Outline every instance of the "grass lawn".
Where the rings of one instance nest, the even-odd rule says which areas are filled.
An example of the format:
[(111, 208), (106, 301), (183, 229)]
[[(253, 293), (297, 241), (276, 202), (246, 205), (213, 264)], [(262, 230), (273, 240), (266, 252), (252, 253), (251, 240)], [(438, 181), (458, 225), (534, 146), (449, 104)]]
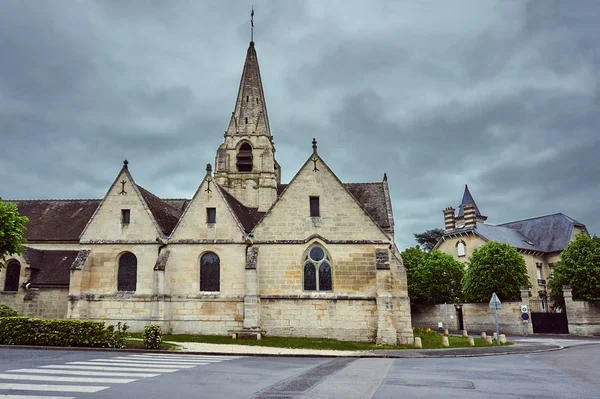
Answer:
[[(382, 349), (416, 349), (412, 346), (393, 346), (389, 345), (379, 346), (372, 343), (339, 341), (331, 339), (305, 338), (273, 337), (263, 336), (262, 340), (244, 340), (242, 339), (234, 340), (229, 336), (203, 335), (177, 335), (165, 334), (162, 341), (175, 342), (194, 342), (216, 344), (230, 344), (256, 346), (305, 349), (345, 350), (354, 351), (358, 351)], [(420, 336), (422, 340), (423, 349), (442, 349), (442, 335), (435, 332), (426, 332), (422, 334), (415, 330), (415, 336)], [(450, 348), (468, 347), (467, 338), (456, 336), (449, 336)], [(475, 338), (475, 346), (481, 347), (489, 345), (482, 338)], [(135, 338), (141, 338), (141, 334), (130, 334)]]
[[(138, 339), (126, 339), (125, 349), (146, 349), (144, 342)], [(159, 349), (162, 350), (171, 350), (176, 351), (180, 349), (180, 346), (176, 344), (166, 342), (162, 342)], [(141, 338), (141, 334), (135, 334), (136, 336), (135, 338)]]

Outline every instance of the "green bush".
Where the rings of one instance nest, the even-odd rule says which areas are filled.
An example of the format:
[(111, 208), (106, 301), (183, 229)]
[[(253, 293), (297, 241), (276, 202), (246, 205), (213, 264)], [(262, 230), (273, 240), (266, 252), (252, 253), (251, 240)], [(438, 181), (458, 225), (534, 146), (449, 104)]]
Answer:
[(105, 347), (114, 348), (120, 348), (124, 347), (128, 326), (119, 322), (116, 327), (112, 325), (105, 326), (104, 322), (100, 322), (73, 320), (49, 320), (27, 317), (6, 317), (0, 319), (0, 344), (11, 345), (65, 346)]
[(18, 316), (18, 313), (14, 310), (7, 306), (3, 304), (0, 304), (0, 318), (9, 317), (13, 317)]
[(162, 340), (162, 333), (160, 325), (149, 325), (144, 327), (144, 331), (142, 335), (143, 341), (147, 349), (157, 349), (160, 347)]

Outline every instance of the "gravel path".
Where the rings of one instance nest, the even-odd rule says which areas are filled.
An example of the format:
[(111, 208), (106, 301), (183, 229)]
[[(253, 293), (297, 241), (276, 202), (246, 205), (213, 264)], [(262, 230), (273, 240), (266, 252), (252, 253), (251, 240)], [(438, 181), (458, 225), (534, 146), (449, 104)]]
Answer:
[(318, 350), (308, 349), (298, 349), (270, 347), (259, 346), (241, 345), (215, 344), (201, 343), (177, 342), (171, 342), (180, 346), (182, 352), (192, 352), (215, 353), (265, 355), (287, 355), (310, 356), (330, 356), (335, 357), (356, 356), (360, 356), (361, 352), (355, 351)]

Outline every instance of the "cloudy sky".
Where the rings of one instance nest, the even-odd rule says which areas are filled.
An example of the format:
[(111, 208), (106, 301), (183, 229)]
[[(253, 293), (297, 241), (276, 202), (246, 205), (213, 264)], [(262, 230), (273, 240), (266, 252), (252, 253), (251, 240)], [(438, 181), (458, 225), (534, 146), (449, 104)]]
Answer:
[(7, 199), (102, 198), (126, 157), (136, 182), (162, 197), (192, 197), (223, 138), (234, 103), (250, 33), (249, 14), (252, 3), (255, 9), (255, 39), (273, 134), (284, 182), (288, 182), (310, 154), (312, 137), (318, 138), (320, 154), (344, 182), (379, 181), (388, 173), (396, 223), (396, 241), (401, 249), (415, 244), (412, 233), (443, 226), (442, 208), (459, 205), (465, 182), (491, 224), (558, 212), (562, 212), (586, 224), (591, 234), (600, 232), (600, 1), (561, 1), (445, 1), (439, 0), (321, 1), (78, 0), (0, 0), (0, 197)]

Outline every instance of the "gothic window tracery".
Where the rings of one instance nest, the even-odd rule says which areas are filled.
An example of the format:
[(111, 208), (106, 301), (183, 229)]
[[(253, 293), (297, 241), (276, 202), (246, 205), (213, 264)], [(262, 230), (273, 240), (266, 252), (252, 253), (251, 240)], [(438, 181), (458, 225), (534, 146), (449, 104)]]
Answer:
[(303, 262), (303, 286), (305, 291), (332, 291), (332, 270), (330, 258), (326, 251), (321, 246), (314, 244), (309, 250)]
[(215, 253), (209, 252), (204, 254), (201, 258), (200, 263), (200, 291), (211, 291), (216, 292), (220, 291), (220, 259)]
[(132, 253), (126, 252), (119, 257), (118, 278), (118, 284), (117, 291), (136, 291), (137, 279), (137, 260), (136, 256)]

